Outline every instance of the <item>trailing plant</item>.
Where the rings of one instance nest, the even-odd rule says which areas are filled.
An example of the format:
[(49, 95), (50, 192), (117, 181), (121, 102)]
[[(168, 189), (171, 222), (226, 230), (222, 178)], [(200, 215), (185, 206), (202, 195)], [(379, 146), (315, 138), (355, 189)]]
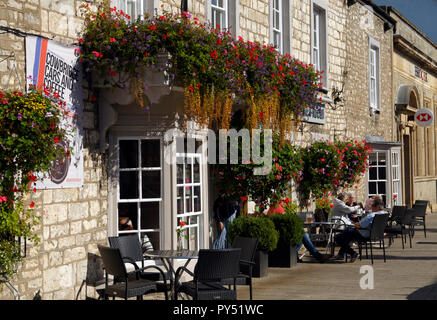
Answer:
[(46, 89), (39, 91), (34, 88), (30, 88), (28, 93), (13, 91), (0, 92), (0, 243), (0, 270), (10, 275), (20, 257), (16, 253), (15, 237), (25, 237), (38, 242), (38, 237), (32, 233), (32, 227), (40, 220), (33, 211), (34, 206), (33, 202), (25, 206), (24, 201), (25, 196), (31, 191), (36, 192), (34, 184), (38, 179), (36, 173), (47, 172), (52, 166), (52, 162), (59, 157), (70, 156), (69, 152), (60, 147), (58, 142), (65, 139), (67, 135), (66, 131), (59, 126), (64, 116), (62, 109), (64, 104), (56, 99), (60, 96)]
[(279, 237), (279, 234), (275, 227), (274, 223), (268, 218), (263, 216), (239, 216), (231, 222), (228, 226), (228, 231), (227, 235), (229, 243), (232, 243), (235, 237), (238, 236), (249, 237), (258, 239), (258, 250), (267, 251), (271, 251), (275, 249), (277, 245)]
[[(307, 65), (288, 55), (280, 55), (272, 46), (255, 42), (245, 41), (242, 37), (234, 38), (229, 31), (220, 31), (220, 26), (212, 26), (185, 12), (181, 14), (171, 14), (167, 12), (151, 17), (147, 15), (143, 20), (138, 19), (132, 22), (127, 14), (104, 1), (97, 12), (93, 12), (86, 2), (82, 6), (85, 18), (85, 25), (83, 36), (78, 40), (81, 47), (81, 59), (85, 64), (85, 72), (97, 72), (116, 86), (127, 87), (130, 80), (135, 82), (131, 85), (139, 104), (144, 105), (144, 99), (139, 98), (148, 88), (138, 80), (146, 68), (158, 71), (166, 71), (170, 79), (178, 78), (185, 88), (185, 103), (190, 117), (203, 124), (215, 122), (214, 126), (228, 128), (231, 115), (230, 105), (234, 102), (242, 106), (248, 114), (246, 120), (249, 128), (258, 128), (261, 124), (266, 127), (275, 127), (280, 130), (287, 130), (292, 114), (297, 120), (305, 108), (315, 106), (319, 81), (323, 76), (311, 65)], [(209, 117), (217, 118), (205, 120)]]

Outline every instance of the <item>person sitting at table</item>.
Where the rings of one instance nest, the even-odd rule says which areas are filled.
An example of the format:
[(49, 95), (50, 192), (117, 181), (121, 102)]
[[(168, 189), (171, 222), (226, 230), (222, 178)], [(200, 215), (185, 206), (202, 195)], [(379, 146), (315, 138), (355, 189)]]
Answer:
[[(323, 263), (331, 258), (332, 254), (322, 254), (319, 252), (311, 241), (308, 233), (306, 232), (305, 231), (302, 238), (302, 242), (297, 246), (297, 254), (303, 245), (318, 262)], [(298, 262), (302, 262), (302, 260), (298, 258)]]
[(379, 195), (375, 195), (371, 204), (371, 212), (359, 222), (354, 223), (354, 228), (348, 229), (338, 234), (334, 237), (334, 241), (341, 247), (335, 259), (344, 259), (344, 254), (349, 254), (351, 257), (350, 262), (354, 262), (358, 255), (350, 246), (352, 242), (359, 240), (363, 240), (369, 238), (371, 225), (376, 214), (383, 214), (387, 213), (382, 210), (384, 205), (382, 199)]
[[(345, 224), (349, 225), (353, 224), (351, 220), (349, 219), (348, 215), (358, 210), (359, 206), (350, 206), (346, 204), (346, 201), (351, 198), (349, 197), (347, 198), (345, 193), (341, 192), (343, 193), (338, 194), (337, 198), (333, 200), (333, 205), (334, 205), (331, 219), (342, 219)], [(352, 198), (353, 200), (353, 196), (352, 194)]]
[[(361, 205), (356, 202), (355, 201), (355, 197), (353, 193), (351, 192), (350, 192), (346, 194), (345, 203), (347, 206), (351, 207), (355, 207), (359, 209), (363, 208), (362, 207), (362, 205)], [(359, 220), (358, 216), (356, 215), (357, 211), (353, 211), (355, 212), (352, 212), (347, 215), (349, 219), (353, 222), (358, 222)]]

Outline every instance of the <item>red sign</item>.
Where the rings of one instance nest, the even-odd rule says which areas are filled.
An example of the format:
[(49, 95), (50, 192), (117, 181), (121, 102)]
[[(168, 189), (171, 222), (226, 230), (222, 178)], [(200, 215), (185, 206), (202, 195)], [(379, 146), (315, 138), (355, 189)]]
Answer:
[(433, 121), (434, 116), (432, 111), (431, 110), (426, 108), (422, 108), (422, 109), (417, 110), (415, 114), (415, 121), (418, 125), (423, 127), (431, 125), (431, 124)]

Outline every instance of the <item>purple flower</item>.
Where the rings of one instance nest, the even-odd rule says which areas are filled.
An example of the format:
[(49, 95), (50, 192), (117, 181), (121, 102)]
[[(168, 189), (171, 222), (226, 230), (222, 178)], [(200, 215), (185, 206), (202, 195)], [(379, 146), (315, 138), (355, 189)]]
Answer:
[(19, 114), (18, 115), (17, 117), (19, 121), (20, 120), (22, 119), (22, 114), (21, 113)]

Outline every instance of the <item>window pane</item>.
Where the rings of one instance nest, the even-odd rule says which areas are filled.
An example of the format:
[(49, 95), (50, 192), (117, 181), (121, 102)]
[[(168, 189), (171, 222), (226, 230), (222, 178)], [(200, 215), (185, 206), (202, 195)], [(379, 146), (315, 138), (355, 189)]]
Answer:
[[(145, 233), (141, 233), (142, 243), (143, 252), (146, 251), (156, 250), (160, 250), (159, 232), (149, 232)], [(147, 238), (145, 238), (145, 236), (146, 234)]]
[(369, 180), (377, 180), (377, 168), (373, 167), (371, 168), (369, 168)]
[(376, 186), (376, 182), (369, 182), (369, 194), (377, 194)]
[(146, 167), (160, 167), (161, 165), (160, 158), (160, 140), (155, 139), (152, 139), (148, 140), (141, 140), (141, 165), (143, 168)]
[(177, 214), (183, 214), (184, 212), (184, 198), (183, 200), (184, 194), (183, 196), (184, 187), (178, 187), (177, 190)]
[(385, 167), (386, 163), (386, 154), (385, 152), (383, 153), (378, 153), (378, 165), (384, 165)]
[(120, 140), (119, 143), (119, 155), (120, 167), (121, 169), (126, 168), (137, 168), (138, 166), (138, 141), (136, 140)]
[(384, 181), (380, 182), (378, 182), (378, 194), (380, 194), (381, 195), (386, 193), (386, 182)]
[(138, 199), (139, 197), (139, 193), (138, 172), (136, 171), (130, 171), (128, 172), (120, 172), (120, 179), (119, 183), (120, 191), (120, 199)]
[(196, 186), (195, 188), (194, 186), (194, 211), (197, 212), (201, 211), (201, 197), (200, 186)]
[(186, 187), (185, 191), (186, 209), (186, 213), (189, 213), (193, 211), (192, 208), (192, 191), (193, 193), (192, 187)]
[(160, 170), (158, 171), (148, 171), (142, 172), (142, 197), (145, 198), (161, 198), (161, 172)]
[(192, 159), (190, 158), (188, 158), (186, 159), (187, 163), (185, 165), (185, 183), (192, 183)]
[(147, 202), (145, 203), (141, 203), (141, 229), (159, 229), (159, 202)]
[(200, 167), (199, 160), (197, 159), (195, 159), (195, 162), (193, 167), (194, 175), (194, 181), (192, 182), (196, 183), (200, 183)]
[(189, 249), (192, 250), (197, 250), (197, 243), (198, 227), (191, 227), (193, 228), (189, 228)]
[(184, 182), (184, 164), (179, 164), (178, 162), (177, 167), (177, 184), (183, 184)]
[(137, 230), (138, 213), (137, 212), (137, 204), (135, 203), (119, 203), (118, 206), (118, 212), (119, 222), (118, 220), (119, 225), (118, 230), (120, 231), (133, 230)]
[(376, 153), (370, 153), (369, 158), (369, 162), (370, 166), (375, 166), (376, 164), (377, 158)]
[(378, 176), (379, 180), (385, 180), (386, 178), (386, 167), (379, 167), (378, 170)]
[(217, 4), (217, 0), (211, 0), (211, 4), (216, 6)]

